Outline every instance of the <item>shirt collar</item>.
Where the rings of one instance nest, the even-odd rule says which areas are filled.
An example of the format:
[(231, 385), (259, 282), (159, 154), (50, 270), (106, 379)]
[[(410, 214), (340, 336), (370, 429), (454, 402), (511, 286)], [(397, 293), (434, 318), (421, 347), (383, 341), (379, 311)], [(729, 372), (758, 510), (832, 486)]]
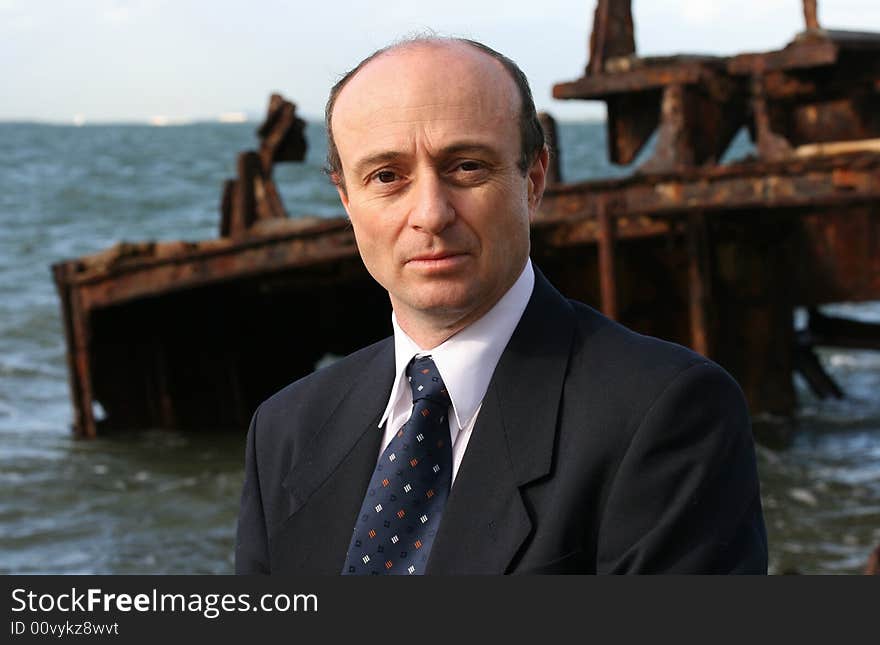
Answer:
[(392, 323), (394, 335), (396, 376), (385, 412), (379, 423), (380, 427), (389, 419), (401, 389), (408, 386), (405, 376), (405, 370), (413, 356), (431, 355), (442, 377), (452, 403), (456, 424), (450, 424), (452, 439), (465, 427), (478, 410), (498, 362), (531, 297), (534, 285), (534, 272), (529, 258), (525, 266), (516, 282), (484, 316), (431, 350), (423, 350), (400, 328), (392, 312)]

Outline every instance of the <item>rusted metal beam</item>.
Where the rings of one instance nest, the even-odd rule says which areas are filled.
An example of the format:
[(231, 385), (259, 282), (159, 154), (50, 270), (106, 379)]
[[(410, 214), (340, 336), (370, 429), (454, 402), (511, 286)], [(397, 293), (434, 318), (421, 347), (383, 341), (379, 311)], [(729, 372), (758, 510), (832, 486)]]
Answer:
[(601, 306), (603, 313), (611, 319), (618, 319), (618, 292), (615, 249), (616, 245), (616, 219), (610, 211), (608, 200), (601, 200), (598, 219), (599, 231), (598, 241)]
[(538, 112), (538, 118), (543, 130), (546, 143), (549, 149), (550, 155), (546, 176), (546, 184), (555, 184), (562, 181), (556, 121), (549, 113), (543, 112)]
[(795, 157), (806, 157), (818, 155), (827, 155), (856, 153), (869, 151), (871, 152), (880, 153), (880, 138), (851, 141), (836, 141), (828, 143), (821, 143), (807, 144), (797, 147), (794, 151)]
[(763, 53), (749, 53), (733, 56), (727, 62), (726, 67), (728, 74), (747, 76), (775, 71), (779, 71), (828, 67), (837, 63), (839, 59), (840, 49), (835, 42), (826, 38), (816, 40), (804, 41), (795, 41), (779, 51)]
[(805, 22), (806, 30), (816, 30), (820, 29), (818, 19), (817, 0), (803, 0), (803, 7)]
[(54, 281), (61, 301), (62, 318), (67, 350), (66, 354), (73, 416), (72, 429), (77, 436), (90, 437), (96, 436), (96, 428), (92, 404), (93, 398), (91, 356), (89, 344), (90, 334), (88, 312), (82, 307), (77, 290), (70, 283), (71, 274), (77, 269), (73, 263), (63, 263), (52, 266)]
[(231, 240), (218, 240), (207, 243), (181, 243), (147, 244), (138, 250), (127, 254), (121, 250), (118, 262), (100, 256), (89, 262), (75, 262), (76, 271), (67, 270), (66, 283), (76, 287), (86, 309), (104, 307), (142, 298), (156, 296), (314, 264), (329, 263), (357, 256), (356, 244), (348, 221), (343, 218), (326, 220), (297, 228), (294, 219), (286, 232), (280, 226), (274, 235)]
[(840, 62), (843, 53), (851, 56), (850, 64), (854, 61), (870, 62), (874, 54), (880, 50), (880, 33), (831, 30), (809, 31), (797, 38), (781, 50), (761, 53), (747, 53), (734, 56), (728, 59), (726, 69), (729, 74), (746, 76), (769, 73), (776, 71), (801, 71), (825, 68), (836, 65)]
[(783, 128), (779, 122), (780, 110), (772, 111), (764, 89), (764, 76), (756, 75), (751, 79), (752, 91), (752, 112), (756, 137), (756, 143), (760, 158), (767, 161), (774, 161), (783, 160), (791, 156), (792, 150), (792, 145), (780, 132)]
[(563, 217), (576, 214), (598, 217), (600, 194), (607, 192), (630, 215), (664, 216), (691, 211), (755, 211), (778, 212), (778, 209), (849, 205), (880, 200), (880, 155), (866, 154), (803, 158), (784, 162), (748, 163), (702, 169), (683, 169), (677, 172), (646, 176), (639, 175), (622, 179), (556, 185), (547, 189), (540, 212), (544, 217)]
[(724, 73), (724, 60), (714, 57), (688, 57), (628, 59), (601, 73), (593, 69), (583, 78), (555, 85), (553, 91), (554, 97), (566, 99), (599, 99), (607, 102), (609, 156), (613, 163), (626, 164), (633, 160), (659, 124), (660, 131), (654, 157), (641, 169), (650, 172), (669, 170), (681, 166), (716, 162), (720, 158), (735, 133), (745, 121), (745, 103), (742, 89)]
[(681, 167), (695, 165), (695, 137), (689, 136), (691, 132), (688, 126), (688, 118), (685, 94), (686, 90), (684, 85), (678, 84), (674, 84), (664, 87), (661, 108), (660, 128), (654, 155), (641, 166), (642, 172), (669, 172)]
[(746, 112), (742, 97), (734, 91), (728, 92), (729, 99), (720, 101), (710, 99), (702, 89), (692, 86), (673, 84), (664, 88), (661, 108), (660, 127), (654, 153), (640, 168), (641, 172), (653, 173), (673, 171), (684, 167), (717, 163), (739, 129), (745, 122)]
[(261, 140), (259, 154), (263, 171), (266, 176), (271, 176), (274, 163), (292, 161), (304, 161), (307, 149), (307, 144), (304, 134), (305, 122), (296, 115), (296, 107), (294, 103), (286, 100), (278, 94), (271, 95), (266, 118), (257, 131), (258, 136)]
[(305, 122), (296, 116), (296, 106), (277, 94), (272, 94), (266, 118), (256, 132), (261, 140), (259, 152), (247, 151), (239, 154), (237, 165), (237, 179), (228, 181), (224, 185), (221, 202), (220, 237), (242, 237), (258, 222), (286, 218), (287, 214), (272, 176), (274, 164), (278, 162), (304, 160), (307, 145), (304, 135)]
[(241, 153), (238, 157), (237, 164), (238, 183), (235, 198), (233, 221), (235, 225), (230, 233), (233, 235), (242, 233), (258, 219), (257, 208), (257, 188), (256, 184), (261, 178), (262, 172), (260, 158), (256, 152), (249, 151)]
[(880, 350), (880, 324), (866, 322), (825, 315), (812, 305), (808, 310), (807, 326), (797, 334), (797, 346), (795, 358), (795, 368), (804, 378), (814, 393), (820, 398), (843, 398), (844, 394), (842, 390), (822, 365), (814, 351), (815, 346), (824, 346)]
[(838, 399), (844, 398), (844, 392), (822, 365), (811, 346), (798, 343), (794, 355), (794, 370), (801, 375), (815, 395), (821, 399), (833, 398)]
[(608, 156), (612, 163), (622, 165), (631, 163), (641, 151), (659, 125), (662, 90), (654, 90), (633, 95), (627, 94), (618, 94), (607, 98), (607, 136)]
[[(596, 217), (573, 215), (563, 218), (540, 217), (533, 222), (531, 228), (532, 239), (536, 246), (564, 249), (571, 247), (596, 245), (601, 235), (599, 221)], [(618, 241), (644, 240), (650, 238), (661, 238), (669, 233), (672, 228), (671, 222), (645, 217), (619, 215), (614, 217), (615, 235)]]
[(708, 244), (705, 219), (703, 214), (698, 211), (688, 214), (687, 223), (688, 285), (688, 308), (691, 331), (691, 349), (707, 357), (712, 355), (710, 344), (709, 319), (709, 309), (711, 301), (710, 286), (711, 278), (708, 274), (708, 264), (705, 257), (708, 249)]
[(793, 297), (801, 306), (814, 306), (829, 302), (880, 300), (880, 214), (880, 206), (874, 204), (835, 209), (830, 213), (821, 208), (809, 209), (798, 217), (797, 245), (800, 250), (789, 269), (792, 279)]
[(641, 59), (638, 66), (628, 71), (591, 77), (583, 77), (573, 81), (554, 84), (552, 94), (555, 99), (601, 100), (619, 94), (628, 94), (653, 90), (661, 90), (668, 85), (676, 84), (680, 85), (710, 83), (716, 70), (723, 70), (724, 59), (713, 57), (682, 56), (659, 59), (649, 66)]
[(807, 329), (809, 333), (808, 338), (811, 345), (880, 350), (880, 324), (829, 316), (812, 307), (809, 312)]
[[(879, 132), (880, 101), (872, 91), (861, 100), (846, 99), (834, 104), (825, 99), (806, 102), (808, 91), (817, 92), (815, 83), (808, 80), (787, 80), (785, 91), (802, 93), (801, 102), (794, 106), (772, 103), (766, 87), (769, 83), (776, 90), (780, 89), (780, 78), (768, 80), (765, 75), (767, 68), (793, 69), (831, 64), (837, 60), (838, 47), (827, 40), (776, 53), (730, 61), (727, 71), (752, 72), (751, 89), (723, 74), (724, 63), (714, 59), (682, 59), (667, 65), (657, 65), (657, 61), (645, 60), (629, 71), (585, 78), (554, 86), (554, 95), (558, 98), (599, 99), (608, 103), (609, 157), (615, 163), (631, 163), (659, 123), (660, 133), (655, 155), (643, 169), (651, 173), (683, 166), (716, 162), (724, 152), (738, 129), (746, 122), (746, 98), (749, 94), (759, 150), (765, 160), (783, 159), (791, 154), (792, 147), (820, 136), (826, 140), (853, 139)], [(849, 90), (855, 81), (847, 81)], [(869, 73), (864, 82), (872, 81)]]
[(607, 61), (615, 58), (629, 56), (635, 53), (634, 28), (631, 9), (631, 0), (598, 0), (594, 15), (593, 26), (590, 39), (590, 52), (587, 73), (592, 75), (604, 73)]
[(849, 30), (821, 29), (817, 34), (813, 35), (809, 34), (807, 40), (820, 39), (829, 40), (839, 47), (842, 53), (871, 55), (880, 50), (880, 32), (868, 32)]

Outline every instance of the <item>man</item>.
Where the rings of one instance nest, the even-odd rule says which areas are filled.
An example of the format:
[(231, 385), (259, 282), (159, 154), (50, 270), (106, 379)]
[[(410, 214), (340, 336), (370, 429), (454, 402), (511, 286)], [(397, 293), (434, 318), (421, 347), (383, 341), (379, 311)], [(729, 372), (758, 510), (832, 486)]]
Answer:
[(372, 55), (339, 82), (331, 94), (327, 112), (330, 169), (368, 271), (390, 294), (394, 335), (286, 387), (258, 408), (249, 431), (236, 552), (237, 573), (357, 574), (652, 573), (766, 573), (767, 549), (749, 417), (740, 389), (720, 367), (684, 348), (633, 333), (582, 304), (564, 299), (529, 261), (529, 225), (543, 194), (548, 156), (525, 77), (510, 60), (473, 41), (429, 38), (405, 42)]

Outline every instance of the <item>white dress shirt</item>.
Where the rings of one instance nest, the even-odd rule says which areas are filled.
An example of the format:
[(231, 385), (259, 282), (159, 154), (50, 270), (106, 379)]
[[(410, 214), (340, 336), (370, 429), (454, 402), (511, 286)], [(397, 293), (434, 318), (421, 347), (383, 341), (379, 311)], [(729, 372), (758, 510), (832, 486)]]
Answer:
[(392, 322), (394, 335), (396, 376), (385, 412), (379, 423), (379, 427), (385, 426), (379, 457), (398, 431), (409, 418), (413, 406), (411, 392), (404, 371), (414, 356), (431, 356), (439, 371), (451, 399), (454, 414), (449, 414), (453, 464), (452, 481), (454, 481), (471, 435), (485, 394), (498, 362), (531, 297), (534, 285), (534, 273), (529, 258), (518, 279), (499, 301), (484, 316), (431, 350), (423, 350), (400, 328), (392, 312)]

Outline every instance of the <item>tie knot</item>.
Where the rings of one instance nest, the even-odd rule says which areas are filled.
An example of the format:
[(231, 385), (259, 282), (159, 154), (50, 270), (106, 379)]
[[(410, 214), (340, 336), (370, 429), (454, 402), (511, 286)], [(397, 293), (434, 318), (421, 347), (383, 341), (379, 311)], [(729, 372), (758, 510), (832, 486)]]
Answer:
[(427, 398), (444, 405), (450, 405), (451, 401), (445, 385), (435, 364), (429, 356), (415, 357), (408, 365), (406, 371), (412, 392), (413, 402)]

